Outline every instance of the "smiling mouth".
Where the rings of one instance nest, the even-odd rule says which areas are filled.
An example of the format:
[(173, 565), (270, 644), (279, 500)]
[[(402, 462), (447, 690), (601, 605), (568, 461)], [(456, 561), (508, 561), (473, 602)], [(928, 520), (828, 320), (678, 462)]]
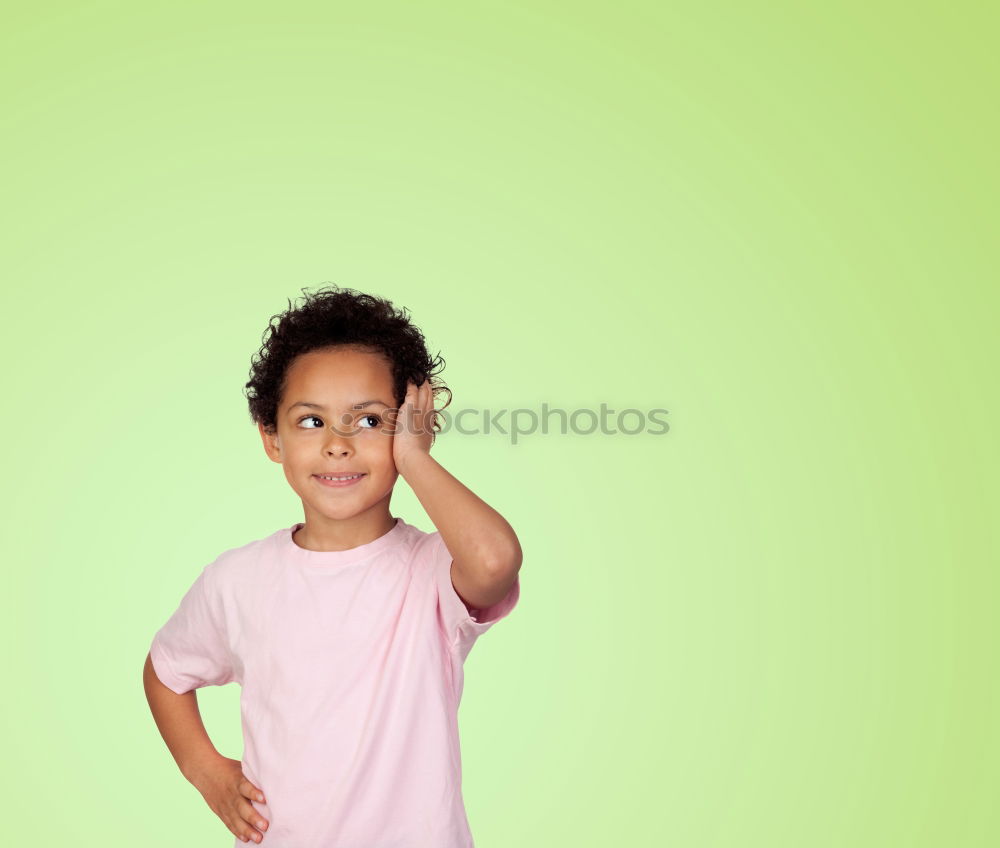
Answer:
[(350, 475), (312, 475), (320, 484), (329, 487), (342, 487), (349, 486), (358, 482), (366, 476), (366, 472)]

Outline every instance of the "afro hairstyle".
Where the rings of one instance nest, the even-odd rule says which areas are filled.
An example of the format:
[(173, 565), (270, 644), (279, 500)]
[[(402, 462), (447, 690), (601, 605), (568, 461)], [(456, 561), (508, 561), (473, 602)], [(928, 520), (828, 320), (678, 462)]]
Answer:
[(328, 286), (311, 293), (303, 289), (303, 302), (295, 307), (289, 299), (289, 308), (282, 313), (272, 316), (263, 334), (261, 348), (252, 357), (249, 381), (244, 385), (251, 420), (272, 435), (276, 432), (278, 410), (285, 387), (285, 378), (292, 361), (307, 352), (345, 346), (383, 354), (391, 364), (396, 408), (402, 407), (409, 380), (419, 386), (429, 379), (433, 398), (445, 392), (449, 400), (439, 409), (435, 408), (432, 427), (435, 436), (441, 429), (439, 413), (451, 403), (451, 391), (438, 376), (446, 363), (439, 353), (434, 359), (429, 355), (423, 333), (411, 322), (406, 307), (396, 308), (390, 300), (347, 288)]

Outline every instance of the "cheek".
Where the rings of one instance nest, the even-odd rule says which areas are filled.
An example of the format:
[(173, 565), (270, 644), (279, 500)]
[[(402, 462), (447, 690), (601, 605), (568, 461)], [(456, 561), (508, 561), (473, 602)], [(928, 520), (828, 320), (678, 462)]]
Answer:
[(393, 438), (391, 434), (386, 435), (373, 432), (365, 442), (364, 452), (374, 466), (384, 466), (390, 471), (393, 466)]

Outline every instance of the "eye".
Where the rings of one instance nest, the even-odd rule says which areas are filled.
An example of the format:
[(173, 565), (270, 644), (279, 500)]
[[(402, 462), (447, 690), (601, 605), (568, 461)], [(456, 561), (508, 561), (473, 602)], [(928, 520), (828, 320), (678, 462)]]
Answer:
[(364, 427), (364, 429), (373, 429), (377, 427), (381, 423), (379, 417), (373, 414), (366, 414), (358, 420), (362, 422), (368, 419), (372, 419), (375, 423), (370, 426), (372, 427)]
[[(314, 415), (310, 415), (299, 419), (300, 425), (303, 421), (310, 420), (315, 420), (320, 422), (320, 425), (322, 425), (322, 419), (321, 419)], [(317, 429), (312, 427), (307, 428), (308, 429)]]

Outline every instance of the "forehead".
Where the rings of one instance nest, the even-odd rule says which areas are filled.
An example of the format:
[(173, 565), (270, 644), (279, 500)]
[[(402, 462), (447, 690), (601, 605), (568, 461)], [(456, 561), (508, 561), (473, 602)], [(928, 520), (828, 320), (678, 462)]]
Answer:
[(349, 348), (340, 348), (332, 350), (311, 351), (296, 358), (287, 371), (285, 399), (294, 403), (293, 392), (296, 398), (307, 395), (311, 401), (335, 400), (352, 403), (385, 394), (385, 402), (392, 403), (393, 381), (391, 366), (387, 359), (381, 354)]

